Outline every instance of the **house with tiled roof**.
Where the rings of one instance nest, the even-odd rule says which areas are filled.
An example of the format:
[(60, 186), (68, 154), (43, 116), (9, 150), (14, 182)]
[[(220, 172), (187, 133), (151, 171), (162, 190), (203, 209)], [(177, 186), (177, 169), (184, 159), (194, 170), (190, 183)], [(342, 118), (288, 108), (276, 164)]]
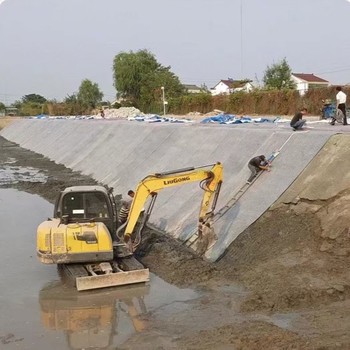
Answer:
[(329, 81), (328, 81), (313, 74), (297, 73), (292, 73), (291, 76), (292, 81), (296, 84), (296, 89), (299, 91), (300, 95), (304, 95), (309, 89), (316, 88), (326, 87), (330, 85)]
[(210, 91), (213, 96), (223, 94), (229, 94), (240, 91), (249, 92), (253, 89), (252, 81), (248, 80), (238, 80), (229, 79), (225, 80), (220, 80), (214, 87), (210, 89)]
[(183, 86), (188, 93), (199, 93), (203, 91), (203, 89), (202, 88), (197, 86), (198, 85), (188, 84), (183, 84)]

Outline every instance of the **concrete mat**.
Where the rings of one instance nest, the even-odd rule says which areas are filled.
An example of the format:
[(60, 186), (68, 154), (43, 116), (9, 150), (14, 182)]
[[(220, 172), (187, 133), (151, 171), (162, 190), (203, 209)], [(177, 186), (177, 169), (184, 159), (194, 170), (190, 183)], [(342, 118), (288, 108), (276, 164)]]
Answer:
[[(44, 155), (58, 163), (92, 177), (114, 188), (114, 192), (126, 195), (127, 189), (134, 189), (139, 181), (149, 174), (191, 166), (210, 164), (220, 161), (224, 166), (224, 182), (217, 208), (221, 208), (245, 182), (249, 176), (248, 161), (254, 156), (262, 154), (269, 155), (283, 146), (282, 152), (275, 161), (271, 172), (260, 177), (232, 209), (216, 223), (215, 230), (219, 238), (216, 244), (206, 255), (207, 259), (214, 261), (220, 257), (231, 242), (247, 227), (256, 220), (275, 202), (319, 151), (332, 133), (319, 131), (297, 132), (279, 128), (275, 125), (246, 125), (232, 126), (185, 124), (142, 124), (124, 121), (90, 120), (23, 120), (12, 124), (1, 131), (1, 135), (23, 147)], [(180, 239), (186, 239), (196, 227), (202, 191), (196, 183), (162, 191), (159, 195), (150, 222)]]

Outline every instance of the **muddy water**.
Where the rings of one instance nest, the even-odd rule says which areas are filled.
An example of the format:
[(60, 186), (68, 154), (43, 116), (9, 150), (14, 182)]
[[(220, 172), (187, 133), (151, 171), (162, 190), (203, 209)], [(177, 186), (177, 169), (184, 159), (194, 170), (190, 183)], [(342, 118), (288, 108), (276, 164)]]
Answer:
[(0, 185), (10, 184), (14, 184), (23, 181), (28, 182), (45, 183), (47, 180), (47, 176), (39, 171), (40, 170), (30, 167), (21, 167), (10, 165), (15, 162), (13, 159), (9, 159), (0, 169)]
[(114, 349), (136, 333), (140, 333), (152, 326), (152, 316), (161, 312), (163, 317), (189, 308), (187, 301), (198, 298), (197, 293), (189, 289), (180, 289), (170, 285), (154, 275), (151, 276), (151, 282), (148, 286), (142, 285), (130, 287), (105, 289), (99, 291), (79, 293), (74, 289), (63, 284), (55, 266), (43, 265), (37, 261), (35, 253), (35, 238), (37, 225), (51, 215), (53, 207), (41, 197), (12, 189), (0, 189), (0, 222), (1, 227), (0, 264), (1, 268), (0, 287), (0, 349), (10, 350), (15, 349), (27, 350), (56, 349)]

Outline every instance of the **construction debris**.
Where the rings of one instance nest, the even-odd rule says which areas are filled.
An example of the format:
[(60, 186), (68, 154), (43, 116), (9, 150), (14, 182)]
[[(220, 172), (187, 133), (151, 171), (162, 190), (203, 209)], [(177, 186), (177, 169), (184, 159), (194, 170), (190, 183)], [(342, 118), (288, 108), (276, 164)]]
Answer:
[[(104, 109), (104, 118), (107, 119), (126, 119), (138, 116), (143, 116), (144, 114), (138, 109), (134, 107), (121, 107), (117, 109)], [(98, 114), (93, 116), (95, 118), (103, 118), (99, 112)]]

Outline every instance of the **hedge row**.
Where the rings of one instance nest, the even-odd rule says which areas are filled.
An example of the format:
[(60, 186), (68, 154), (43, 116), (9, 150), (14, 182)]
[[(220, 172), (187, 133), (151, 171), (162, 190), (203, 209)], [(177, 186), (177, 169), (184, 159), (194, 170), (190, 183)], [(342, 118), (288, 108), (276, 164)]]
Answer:
[[(321, 88), (309, 90), (303, 97), (295, 90), (274, 91), (258, 90), (249, 93), (239, 92), (228, 95), (212, 96), (208, 94), (199, 94), (187, 95), (177, 99), (170, 99), (168, 113), (175, 114), (185, 114), (192, 112), (208, 113), (216, 109), (232, 114), (259, 115), (291, 115), (301, 108), (304, 107), (308, 108), (309, 113), (313, 115), (319, 115), (323, 105), (322, 99), (330, 99), (335, 102), (336, 91), (334, 87), (328, 88)], [(350, 88), (347, 88), (343, 90), (348, 96), (350, 93)]]
[[(335, 102), (336, 91), (334, 87), (328, 88), (321, 88), (309, 90), (304, 96), (300, 96), (296, 90), (289, 90), (277, 91), (255, 90), (249, 93), (240, 92), (229, 95), (212, 96), (206, 93), (185, 95), (179, 98), (173, 99), (169, 99), (167, 109), (168, 114), (184, 115), (193, 112), (207, 113), (211, 112), (215, 109), (223, 111), (230, 114), (249, 115), (292, 115), (298, 110), (303, 107), (307, 107), (311, 115), (319, 115), (323, 105), (322, 100), (326, 99), (330, 99)], [(91, 111), (85, 110), (78, 104), (56, 103), (46, 103), (43, 111), (41, 105), (36, 109), (25, 110), (23, 115), (34, 115), (43, 112), (52, 115), (76, 115), (93, 113)], [(140, 108), (146, 113), (163, 113), (163, 106), (160, 100)], [(350, 96), (350, 88), (347, 88), (343, 91)]]

